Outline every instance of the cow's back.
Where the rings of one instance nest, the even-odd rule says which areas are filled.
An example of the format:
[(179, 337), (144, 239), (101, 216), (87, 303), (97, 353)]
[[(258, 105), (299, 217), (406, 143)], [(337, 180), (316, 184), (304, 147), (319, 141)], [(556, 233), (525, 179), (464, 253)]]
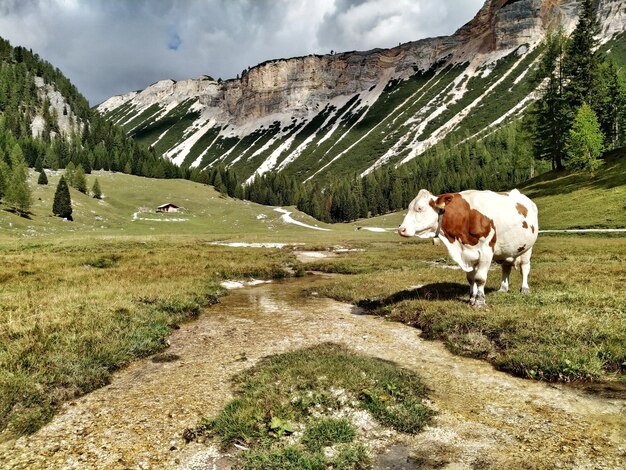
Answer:
[(538, 211), (536, 205), (527, 197), (515, 189), (507, 193), (498, 193), (491, 191), (479, 191), (475, 190), (461, 192), (462, 196), (468, 201), (471, 207), (493, 220), (496, 231), (496, 242), (494, 248), (494, 260), (514, 258), (531, 249), (537, 238), (539, 229), (538, 220)]

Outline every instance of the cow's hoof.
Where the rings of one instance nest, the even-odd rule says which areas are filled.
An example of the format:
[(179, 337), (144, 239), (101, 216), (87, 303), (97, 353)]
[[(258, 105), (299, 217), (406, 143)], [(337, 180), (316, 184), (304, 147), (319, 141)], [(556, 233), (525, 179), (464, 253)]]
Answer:
[(507, 288), (509, 287), (501, 287), (498, 291), (498, 292), (503, 293), (507, 293), (509, 289)]
[(477, 300), (475, 303), (471, 304), (472, 307), (478, 309), (483, 309), (487, 307), (487, 305), (485, 301), (483, 300)]
[(470, 298), (469, 303), (470, 306), (474, 306), (476, 303), (476, 299), (474, 298)]
[(523, 287), (520, 289), (520, 293), (523, 294), (529, 294), (530, 292), (530, 288), (528, 287)]

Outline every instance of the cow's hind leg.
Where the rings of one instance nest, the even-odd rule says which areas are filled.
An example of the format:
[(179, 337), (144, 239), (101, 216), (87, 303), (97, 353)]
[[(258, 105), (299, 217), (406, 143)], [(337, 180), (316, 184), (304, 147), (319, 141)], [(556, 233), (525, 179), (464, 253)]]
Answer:
[(474, 271), (468, 272), (466, 274), (467, 280), (469, 284), (470, 288), (470, 305), (474, 305), (476, 301), (477, 291), (478, 291), (477, 286), (475, 280), (476, 270), (472, 270)]
[(504, 292), (504, 293), (508, 292), (509, 288), (509, 281), (511, 270), (513, 266), (512, 264), (504, 262), (503, 264), (502, 262), (502, 278), (501, 285), (499, 291), (500, 292)]
[(532, 253), (532, 248), (520, 256), (520, 266), (522, 277), (522, 283), (520, 291), (522, 294), (526, 294), (530, 292), (530, 290), (528, 282), (528, 278), (530, 270), (531, 265), (530, 261)]

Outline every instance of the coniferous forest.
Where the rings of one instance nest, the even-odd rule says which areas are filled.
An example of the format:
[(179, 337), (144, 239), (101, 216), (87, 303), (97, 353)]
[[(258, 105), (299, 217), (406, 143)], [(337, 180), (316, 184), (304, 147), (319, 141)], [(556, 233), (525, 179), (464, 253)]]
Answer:
[[(8, 41), (0, 38), (0, 198), (12, 210), (27, 216), (30, 206), (30, 194), (27, 181), (28, 167), (34, 168), (40, 172), (44, 168), (55, 170), (65, 168), (70, 164), (88, 174), (95, 169), (118, 171), (136, 175), (164, 178), (181, 177), (181, 171), (178, 167), (127, 137), (121, 129), (108, 122), (91, 109), (87, 101), (60, 71), (31, 51), (21, 47), (12, 47)], [(59, 92), (63, 97), (65, 103), (60, 112), (50, 103), (49, 91)], [(59, 124), (59, 114), (63, 114), (68, 124), (62, 128)], [(33, 122), (37, 116), (42, 122), (39, 131), (35, 130)]]

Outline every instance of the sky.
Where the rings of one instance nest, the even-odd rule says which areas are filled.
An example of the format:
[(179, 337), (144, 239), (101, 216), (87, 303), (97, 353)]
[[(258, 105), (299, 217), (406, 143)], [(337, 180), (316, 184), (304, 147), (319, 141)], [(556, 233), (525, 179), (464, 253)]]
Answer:
[(221, 79), (235, 78), (242, 70), (267, 60), (313, 54), (393, 47), (403, 42), (450, 34), (471, 19), (485, 0), (0, 0), (0, 36), (17, 45), (29, 48), (63, 71), (94, 106), (112, 96), (144, 88), (159, 80), (196, 78), (205, 75)]

